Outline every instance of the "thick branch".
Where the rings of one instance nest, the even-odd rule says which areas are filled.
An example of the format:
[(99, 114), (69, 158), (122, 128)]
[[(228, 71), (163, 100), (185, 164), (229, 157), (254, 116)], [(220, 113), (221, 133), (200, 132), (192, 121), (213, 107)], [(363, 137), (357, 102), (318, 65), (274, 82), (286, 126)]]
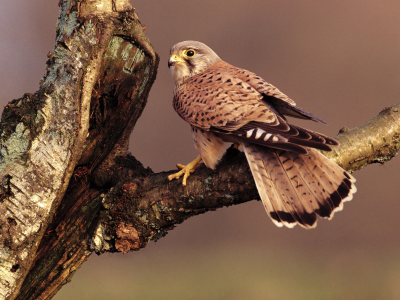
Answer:
[[(145, 246), (150, 239), (156, 239), (161, 237), (176, 224), (180, 223), (189, 217), (195, 215), (224, 206), (238, 204), (259, 198), (253, 179), (245, 158), (243, 154), (230, 149), (227, 156), (214, 172), (204, 167), (197, 170), (190, 178), (186, 187), (181, 186), (181, 180), (167, 181), (167, 176), (170, 172), (155, 174), (132, 180), (123, 176), (122, 172), (118, 177), (120, 184), (105, 196), (103, 217), (97, 228), (93, 246), (97, 252), (108, 251), (120, 251), (125, 252), (138, 249)], [(361, 126), (341, 133), (336, 137), (342, 144), (329, 154), (332, 159), (349, 171), (357, 170), (373, 163), (383, 163), (394, 157), (400, 149), (400, 119), (399, 104), (393, 107), (384, 109), (379, 115)], [(125, 185), (120, 182), (125, 180)]]
[[(222, 207), (242, 203), (259, 198), (251, 173), (244, 155), (235, 149), (230, 149), (227, 155), (215, 171), (202, 166), (190, 177), (187, 186), (183, 187), (180, 180), (169, 182), (166, 177), (173, 171), (154, 174), (150, 169), (146, 169), (132, 156), (113, 157), (111, 167), (102, 169), (103, 176), (97, 177), (97, 181), (113, 188), (101, 192), (96, 188), (81, 190), (80, 199), (71, 209), (62, 209), (70, 212), (57, 220), (48, 232), (49, 238), (43, 245), (40, 257), (26, 282), (27, 289), (18, 299), (34, 299), (39, 295), (44, 299), (48, 299), (65, 283), (69, 281), (75, 272), (92, 251), (99, 253), (107, 251), (121, 251), (138, 250), (146, 246), (149, 241), (161, 238), (177, 224), (181, 223), (189, 217)], [(392, 123), (400, 124), (400, 115), (396, 107), (385, 110), (372, 120), (346, 133), (339, 134), (337, 138), (342, 141), (343, 137), (351, 140), (363, 133), (364, 139), (357, 147), (363, 147), (372, 143), (377, 154), (384, 152), (382, 149), (390, 148), (394, 154), (399, 149), (398, 128), (397, 133), (385, 132), (380, 137), (388, 142), (376, 144), (375, 131), (367, 135), (367, 127), (377, 123), (394, 128)], [(346, 146), (342, 145), (340, 150), (344, 157), (337, 155), (333, 158), (338, 162), (351, 162), (354, 158)], [(50, 249), (62, 255), (57, 261), (53, 255), (49, 255)], [(71, 184), (79, 186), (79, 181)], [(372, 160), (368, 163), (377, 162)]]

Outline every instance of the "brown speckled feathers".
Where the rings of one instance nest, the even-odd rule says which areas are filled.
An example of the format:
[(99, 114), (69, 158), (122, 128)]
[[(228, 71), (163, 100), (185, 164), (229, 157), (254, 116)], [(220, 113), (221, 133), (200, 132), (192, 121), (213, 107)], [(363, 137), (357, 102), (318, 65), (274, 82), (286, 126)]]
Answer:
[(286, 116), (324, 122), (317, 117), (296, 106), (295, 102), (255, 74), (233, 66), (223, 61), (207, 46), (198, 42), (187, 41), (177, 44), (171, 50), (171, 57), (169, 62), (176, 82), (173, 101), (173, 105), (178, 114), (191, 125), (195, 145), (204, 163), (214, 169), (224, 154), (227, 147), (232, 143), (240, 145), (246, 155), (263, 204), (274, 223), (279, 226), (293, 227), (296, 223), (306, 228), (316, 227), (317, 215), (326, 218), (331, 218), (335, 211), (341, 210), (344, 202), (352, 199), (352, 194), (356, 192), (354, 177), (314, 149), (332, 151), (330, 146), (339, 144), (335, 140), (324, 135), (287, 123)]

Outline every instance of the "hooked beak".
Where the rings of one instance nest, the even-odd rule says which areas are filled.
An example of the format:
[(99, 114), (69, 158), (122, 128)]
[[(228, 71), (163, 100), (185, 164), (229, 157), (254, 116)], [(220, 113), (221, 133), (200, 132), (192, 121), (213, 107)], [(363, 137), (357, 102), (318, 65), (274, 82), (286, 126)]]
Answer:
[(168, 68), (172, 67), (170, 66), (175, 66), (175, 65), (180, 63), (184, 61), (176, 55), (172, 55), (169, 59), (168, 64)]

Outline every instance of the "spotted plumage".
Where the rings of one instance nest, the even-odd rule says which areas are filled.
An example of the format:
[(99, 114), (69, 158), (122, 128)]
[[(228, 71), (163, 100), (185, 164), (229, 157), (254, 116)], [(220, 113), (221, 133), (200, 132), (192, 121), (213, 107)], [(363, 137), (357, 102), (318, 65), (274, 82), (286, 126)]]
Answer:
[(170, 180), (185, 173), (184, 184), (188, 175), (197, 167), (200, 159), (210, 168), (215, 168), (229, 146), (233, 143), (240, 146), (246, 156), (259, 193), (264, 206), (274, 223), (279, 226), (293, 227), (296, 223), (306, 228), (316, 227), (317, 215), (330, 219), (336, 211), (341, 210), (345, 201), (350, 201), (356, 190), (354, 177), (316, 150), (331, 151), (331, 146), (338, 145), (337, 141), (322, 134), (311, 131), (289, 123), (285, 116), (311, 120), (324, 123), (322, 120), (297, 106), (295, 102), (256, 74), (233, 66), (221, 60), (213, 50), (199, 42), (187, 41), (176, 44), (171, 50), (171, 55), (168, 63), (175, 81), (173, 104), (175, 110), (183, 119), (191, 125), (195, 146), (201, 156), (186, 167), (182, 166), (183, 171), (169, 177)]

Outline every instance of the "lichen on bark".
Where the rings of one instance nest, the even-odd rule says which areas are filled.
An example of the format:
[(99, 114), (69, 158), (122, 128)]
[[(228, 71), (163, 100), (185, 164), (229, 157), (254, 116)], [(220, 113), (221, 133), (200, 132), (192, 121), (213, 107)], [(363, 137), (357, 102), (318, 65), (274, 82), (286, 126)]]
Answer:
[[(99, 1), (96, 10), (90, 9), (90, 5), (95, 5), (96, 1), (62, 1), (60, 14), (57, 24), (57, 35), (54, 49), (48, 56), (47, 67), (38, 92), (13, 101), (6, 108), (2, 118), (2, 129), (0, 157), (0, 176), (6, 179), (0, 203), (0, 226), (2, 234), (0, 238), (0, 298), (14, 299), (36, 256), (36, 250), (48, 225), (54, 218), (56, 210), (66, 190), (77, 163), (90, 142), (88, 138), (90, 118), (90, 105), (94, 88), (98, 82), (104, 52), (109, 41), (116, 34), (116, 28), (129, 28), (121, 25), (121, 20), (133, 19), (132, 26), (139, 26), (128, 1), (113, 1), (111, 8), (99, 5), (107, 3)], [(97, 163), (91, 164), (93, 168), (107, 155), (116, 139), (111, 139), (111, 147), (106, 142), (102, 145), (108, 151), (98, 152)], [(139, 92), (145, 95), (150, 87), (145, 87), (150, 71), (147, 67), (148, 73), (142, 76)], [(127, 125), (121, 125), (119, 130), (121, 134)], [(139, 106), (141, 110), (146, 100), (142, 99)], [(78, 9), (88, 3), (83, 13)], [(157, 62), (147, 62), (147, 65), (154, 66)], [(115, 9), (125, 9), (120, 13)], [(151, 70), (153, 78), (155, 71)], [(83, 259), (80, 255), (78, 261)]]

